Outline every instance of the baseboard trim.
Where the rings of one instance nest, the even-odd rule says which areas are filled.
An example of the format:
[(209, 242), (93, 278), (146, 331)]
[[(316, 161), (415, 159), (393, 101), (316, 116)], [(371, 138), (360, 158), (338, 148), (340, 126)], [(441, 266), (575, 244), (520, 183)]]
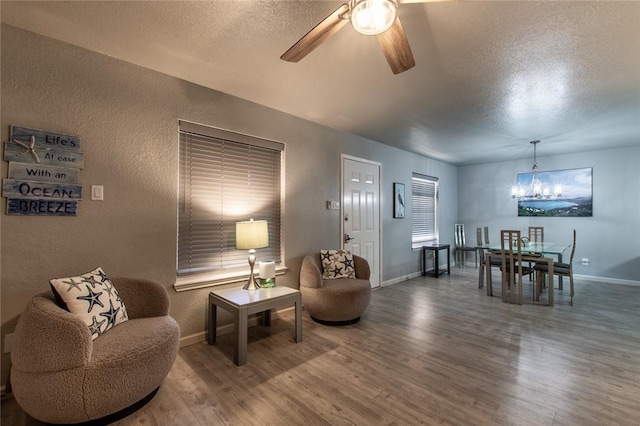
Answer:
[[(203, 342), (207, 340), (207, 330), (185, 336), (180, 337), (180, 348)], [(295, 306), (283, 308), (272, 311), (271, 316), (271, 320), (282, 318), (295, 311)], [(230, 323), (217, 327), (216, 332), (216, 336), (220, 336), (233, 333), (234, 328), (234, 324)], [(248, 326), (250, 327), (258, 325), (259, 321), (259, 315), (249, 317), (248, 322)]]
[(416, 272), (414, 273), (405, 275), (395, 278), (388, 280), (382, 282), (381, 287), (386, 287), (395, 284), (403, 282), (411, 279), (416, 278), (421, 276), (421, 272)]
[(623, 279), (611, 278), (596, 276), (582, 275), (574, 274), (574, 278), (577, 279), (586, 280), (605, 283), (616, 284), (636, 286), (640, 286), (640, 281)]

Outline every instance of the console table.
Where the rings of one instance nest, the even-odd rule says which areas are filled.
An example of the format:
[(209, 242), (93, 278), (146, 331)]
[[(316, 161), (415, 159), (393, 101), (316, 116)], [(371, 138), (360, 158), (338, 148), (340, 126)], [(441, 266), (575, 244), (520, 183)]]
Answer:
[(234, 318), (235, 349), (234, 354), (234, 363), (239, 366), (247, 363), (248, 316), (257, 313), (262, 313), (262, 325), (270, 325), (271, 317), (271, 309), (294, 304), (295, 308), (295, 343), (302, 342), (302, 310), (301, 295), (299, 290), (283, 286), (277, 286), (270, 288), (262, 288), (255, 290), (246, 290), (239, 288), (216, 290), (209, 293), (209, 318), (208, 343), (212, 345), (216, 343), (217, 307), (220, 307), (233, 314)]
[[(440, 274), (446, 273), (450, 274), (450, 244), (432, 244), (428, 245), (422, 246), (422, 276), (430, 275), (438, 278)], [(428, 272), (426, 269), (426, 255), (427, 251), (433, 252), (434, 256), (434, 268)], [(446, 250), (447, 258), (447, 269), (440, 269), (439, 264), (439, 254), (440, 250)]]

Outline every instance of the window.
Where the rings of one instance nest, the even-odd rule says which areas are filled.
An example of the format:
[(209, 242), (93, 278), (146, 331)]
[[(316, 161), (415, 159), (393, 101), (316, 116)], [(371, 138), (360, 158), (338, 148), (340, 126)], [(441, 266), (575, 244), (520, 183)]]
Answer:
[(252, 219), (268, 221), (270, 247), (256, 250), (256, 259), (281, 261), (281, 160), (284, 144), (181, 121), (179, 143), (178, 231), (177, 254), (177, 276), (208, 272), (219, 273), (248, 269), (247, 250), (235, 250), (235, 222)]
[(426, 243), (434, 241), (438, 239), (438, 223), (437, 219), (438, 203), (438, 178), (433, 177), (416, 173), (412, 173), (412, 248), (418, 248)]

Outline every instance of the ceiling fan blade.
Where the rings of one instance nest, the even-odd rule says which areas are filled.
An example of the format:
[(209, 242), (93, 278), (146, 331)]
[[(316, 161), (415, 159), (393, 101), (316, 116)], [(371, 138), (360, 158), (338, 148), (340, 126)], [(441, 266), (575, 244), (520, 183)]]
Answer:
[(311, 30), (283, 54), (280, 59), (291, 62), (298, 62), (315, 49), (329, 37), (335, 33), (349, 21), (343, 17), (349, 10), (348, 4), (344, 3)]
[(393, 25), (386, 31), (377, 35), (378, 40), (385, 56), (394, 74), (398, 74), (407, 70), (415, 66), (415, 61), (405, 33), (398, 16)]

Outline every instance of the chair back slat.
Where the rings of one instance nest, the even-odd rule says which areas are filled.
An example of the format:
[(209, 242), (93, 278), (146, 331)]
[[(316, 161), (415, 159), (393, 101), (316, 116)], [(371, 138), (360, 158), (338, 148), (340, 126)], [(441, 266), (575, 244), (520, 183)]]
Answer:
[(510, 263), (521, 262), (522, 260), (521, 247), (522, 243), (521, 236), (521, 232), (518, 230), (501, 230), (501, 254), (507, 258)]
[(569, 265), (572, 265), (573, 260), (575, 252), (576, 240), (576, 231), (577, 230), (573, 229), (573, 240), (572, 247), (570, 255)]
[(544, 241), (544, 227), (528, 227), (528, 237), (530, 242), (536, 242), (543, 243)]
[(484, 232), (485, 244), (490, 245), (489, 234), (489, 230), (488, 226), (485, 226), (484, 228)]
[[(511, 303), (515, 302), (515, 286), (517, 286), (519, 291), (518, 298), (518, 303), (522, 305), (522, 283), (523, 279), (522, 270), (522, 255), (521, 248), (522, 242), (520, 230), (501, 230), (501, 251), (500, 251), (502, 262), (502, 278), (503, 300), (508, 282), (510, 284), (511, 292)], [(516, 275), (519, 280), (515, 281)]]
[(456, 248), (460, 248), (465, 247), (464, 225), (465, 224), (455, 224), (454, 234), (455, 240), (455, 246)]

